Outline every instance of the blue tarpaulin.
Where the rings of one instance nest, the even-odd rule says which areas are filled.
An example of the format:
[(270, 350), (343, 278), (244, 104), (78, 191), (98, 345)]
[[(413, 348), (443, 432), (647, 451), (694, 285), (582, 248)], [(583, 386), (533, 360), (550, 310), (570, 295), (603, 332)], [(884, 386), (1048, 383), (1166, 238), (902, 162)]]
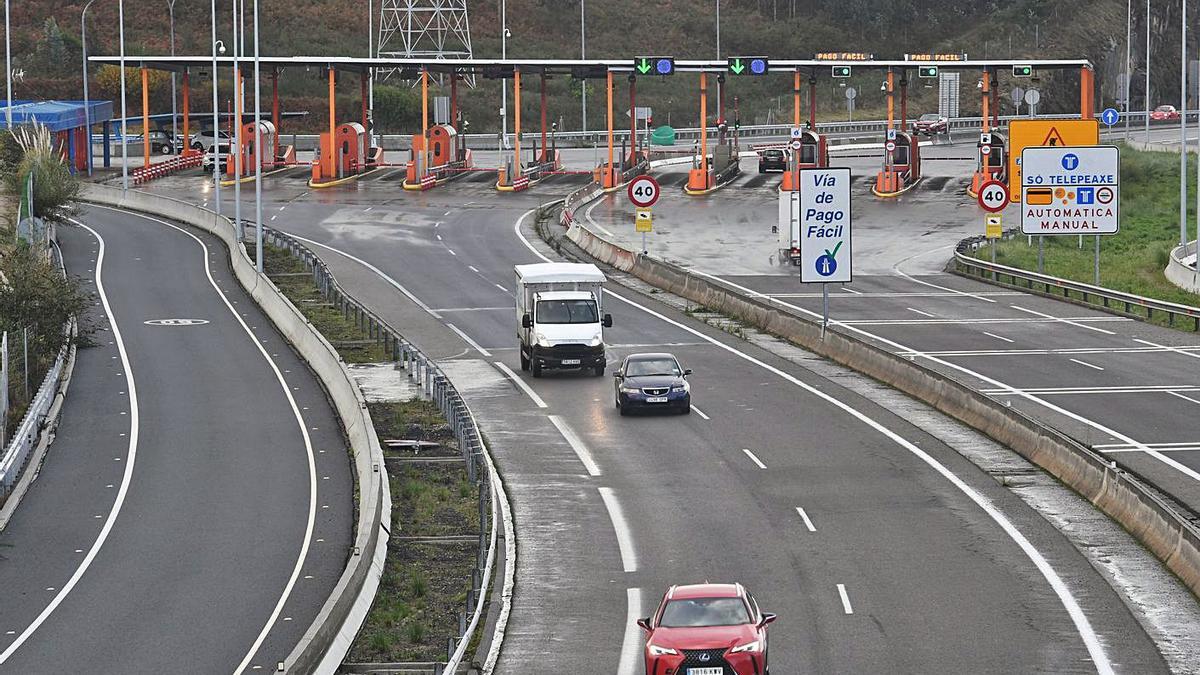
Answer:
[[(14, 126), (38, 122), (53, 132), (63, 131), (86, 126), (85, 106), (82, 101), (14, 101), (12, 107), (12, 122)], [(113, 105), (111, 101), (89, 101), (87, 105), (90, 110), (90, 120), (93, 125), (111, 120), (113, 116)], [(0, 128), (7, 128), (7, 106), (0, 100)]]

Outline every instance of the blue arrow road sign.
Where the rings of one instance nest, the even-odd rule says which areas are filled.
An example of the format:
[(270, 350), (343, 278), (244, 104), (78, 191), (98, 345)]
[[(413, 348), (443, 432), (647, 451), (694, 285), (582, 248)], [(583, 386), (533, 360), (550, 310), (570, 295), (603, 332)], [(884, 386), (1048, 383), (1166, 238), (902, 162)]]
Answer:
[(1106, 108), (1101, 114), (1101, 119), (1105, 125), (1111, 127), (1119, 121), (1120, 115), (1118, 111), (1113, 108)]

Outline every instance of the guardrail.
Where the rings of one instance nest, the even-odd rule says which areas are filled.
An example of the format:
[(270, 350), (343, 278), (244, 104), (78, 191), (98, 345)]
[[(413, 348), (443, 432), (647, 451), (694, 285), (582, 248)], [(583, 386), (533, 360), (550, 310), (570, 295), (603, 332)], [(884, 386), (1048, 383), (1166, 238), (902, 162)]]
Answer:
[[(325, 300), (357, 324), (372, 339), (383, 345), (398, 367), (406, 371), (410, 380), (421, 386), (425, 397), (435, 402), (451, 426), (467, 470), (468, 480), (479, 487), (479, 547), (464, 610), (459, 613), (459, 636), (448, 638), (446, 662), (432, 664), (431, 673), (456, 673), (480, 621), (496, 560), (501, 513), (506, 513), (507, 496), (470, 408), (441, 368), (385, 321), (345, 291), (320, 257), (303, 243), (276, 229), (264, 227), (264, 235), (270, 243), (285, 249), (305, 264)], [(512, 571), (514, 561), (510, 555), (505, 568)], [(506, 541), (512, 540), (506, 531)]]
[[(1194, 320), (1194, 330), (1200, 331), (1200, 307), (1179, 304), (1145, 297), (1134, 294), (998, 264), (975, 258), (969, 254), (987, 243), (986, 237), (975, 236), (960, 241), (956, 248), (954, 262), (956, 272), (965, 276), (983, 278), (999, 285), (1094, 306), (1099, 305), (1108, 310), (1138, 318), (1153, 319), (1155, 312), (1164, 313), (1168, 318), (1168, 324), (1174, 326), (1177, 316)], [(1005, 233), (1007, 239), (1018, 234), (1015, 229)], [(1135, 310), (1141, 310), (1144, 315)]]
[(135, 184), (140, 184), (190, 168), (201, 166), (204, 157), (198, 153), (185, 156), (179, 156), (160, 162), (134, 169), (131, 174)]
[(69, 342), (61, 347), (55, 361), (45, 376), (14, 435), (8, 444), (0, 461), (0, 504), (8, 497), (24, 468), (28, 459), (40, 436), (59, 388), (59, 384), (69, 352), (72, 347)]

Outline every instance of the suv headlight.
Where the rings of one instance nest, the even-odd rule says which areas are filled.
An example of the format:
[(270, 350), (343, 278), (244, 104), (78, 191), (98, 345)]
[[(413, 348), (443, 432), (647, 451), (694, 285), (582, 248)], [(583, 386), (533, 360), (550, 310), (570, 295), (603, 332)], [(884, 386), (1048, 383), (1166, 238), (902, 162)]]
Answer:
[(736, 646), (730, 649), (730, 653), (757, 652), (761, 651), (761, 641), (755, 640), (748, 643)]
[(650, 644), (648, 648), (651, 656), (678, 655), (678, 651), (676, 649)]

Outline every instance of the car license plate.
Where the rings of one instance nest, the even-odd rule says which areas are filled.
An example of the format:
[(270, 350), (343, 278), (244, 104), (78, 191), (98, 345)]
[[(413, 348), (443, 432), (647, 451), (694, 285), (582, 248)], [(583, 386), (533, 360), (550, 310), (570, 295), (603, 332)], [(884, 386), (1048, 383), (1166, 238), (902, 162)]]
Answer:
[[(666, 403), (669, 399), (665, 396), (661, 396), (653, 397), (653, 396), (646, 399), (647, 403)], [(702, 670), (706, 670), (706, 669), (699, 669)], [(712, 669), (707, 669), (708, 671)], [(720, 669), (718, 669), (719, 674)], [(703, 673), (699, 674), (703, 675)]]
[(690, 675), (723, 675), (725, 670), (721, 667), (706, 667), (704, 668), (689, 668), (687, 672)]
[(580, 359), (564, 359), (561, 364), (565, 366), (568, 365), (580, 365), (581, 361)]

